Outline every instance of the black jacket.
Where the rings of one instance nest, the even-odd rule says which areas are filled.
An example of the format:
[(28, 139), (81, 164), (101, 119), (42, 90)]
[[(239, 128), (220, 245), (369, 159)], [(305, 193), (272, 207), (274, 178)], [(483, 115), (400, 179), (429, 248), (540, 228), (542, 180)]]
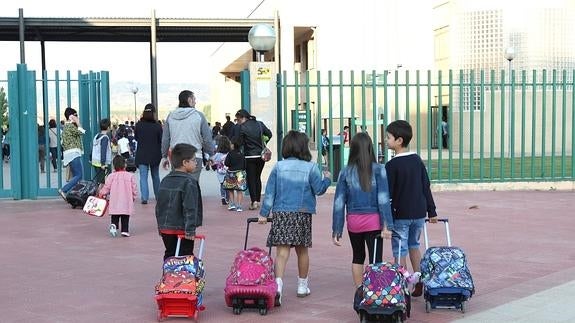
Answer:
[(196, 228), (202, 225), (203, 217), (203, 210), (201, 192), (199, 184), (190, 174), (178, 171), (172, 171), (162, 179), (159, 190), (155, 211), (158, 228), (160, 230), (184, 230), (186, 235), (191, 236), (195, 236)]
[(154, 165), (159, 165), (162, 157), (161, 154), (162, 126), (155, 121), (149, 121), (141, 120), (135, 124), (135, 138), (137, 142), (137, 147), (135, 159), (136, 164)]
[(268, 137), (268, 139), (272, 139), (272, 133), (262, 121), (258, 121), (254, 118), (252, 118), (240, 125), (239, 130), (239, 134), (241, 143), (245, 157), (261, 156), (263, 150), (262, 137), (264, 135)]

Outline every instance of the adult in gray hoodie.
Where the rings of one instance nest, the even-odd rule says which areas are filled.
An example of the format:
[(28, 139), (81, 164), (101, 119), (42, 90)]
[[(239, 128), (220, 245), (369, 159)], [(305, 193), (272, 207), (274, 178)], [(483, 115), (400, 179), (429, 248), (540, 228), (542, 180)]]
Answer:
[[(193, 146), (197, 149), (196, 156), (197, 165), (202, 165), (202, 150), (211, 156), (215, 153), (215, 144), (212, 138), (212, 132), (203, 113), (195, 108), (196, 100), (194, 93), (188, 90), (184, 90), (179, 95), (179, 103), (178, 108), (168, 114), (164, 126), (162, 140), (162, 156), (164, 159), (163, 166), (166, 170), (169, 166), (168, 151), (173, 148), (176, 144), (183, 143), (189, 144)], [(197, 167), (191, 175), (199, 182), (200, 174), (202, 167)]]

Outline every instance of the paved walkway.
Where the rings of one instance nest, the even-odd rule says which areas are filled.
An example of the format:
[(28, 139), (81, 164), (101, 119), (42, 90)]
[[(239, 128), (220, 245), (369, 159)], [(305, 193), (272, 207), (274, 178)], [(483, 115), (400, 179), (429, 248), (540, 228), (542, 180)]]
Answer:
[[(161, 274), (161, 256), (163, 248), (155, 227), (154, 203), (136, 206), (137, 213), (131, 220), (132, 238), (112, 238), (107, 235), (108, 217), (100, 218), (88, 217), (78, 210), (73, 210), (59, 199), (32, 201), (0, 200), (0, 282), (3, 293), (0, 303), (0, 322), (156, 322), (154, 286)], [(427, 314), (422, 298), (414, 299), (410, 322), (575, 322), (575, 303), (572, 299), (575, 274), (574, 226), (575, 191), (531, 191), (503, 192), (489, 191), (484, 192), (436, 192), (435, 197), (440, 216), (450, 218), (453, 243), (466, 251), (477, 290), (465, 313), (453, 310), (438, 309)], [(205, 204), (204, 225), (199, 231), (207, 236), (205, 258), (207, 277), (205, 296), (206, 311), (200, 313), (200, 322), (358, 322), (352, 307), (353, 290), (350, 268), (351, 248), (346, 240), (341, 248), (333, 246), (330, 240), (332, 193), (318, 198), (318, 213), (314, 218), (314, 246), (310, 249), (311, 263), (310, 281), (312, 293), (308, 298), (297, 298), (295, 292), (297, 276), (295, 254), (290, 258), (286, 272), (284, 304), (263, 316), (248, 310), (237, 316), (225, 305), (223, 293), (224, 283), (235, 253), (243, 246), (246, 218), (257, 215), (254, 211), (229, 212), (220, 204), (214, 172), (203, 172), (201, 181)], [(269, 227), (256, 225), (248, 244), (262, 246)], [(443, 226), (430, 227), (431, 244), (443, 242)], [(168, 321), (183, 322), (188, 320), (175, 318)], [(389, 259), (388, 248), (384, 257)]]

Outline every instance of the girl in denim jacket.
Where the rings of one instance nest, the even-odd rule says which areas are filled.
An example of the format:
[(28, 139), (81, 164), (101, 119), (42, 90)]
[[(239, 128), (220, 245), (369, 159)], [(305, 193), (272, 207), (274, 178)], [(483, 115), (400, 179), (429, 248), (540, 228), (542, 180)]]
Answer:
[[(363, 268), (366, 255), (365, 246), (367, 245), (369, 255), (373, 255), (374, 243), (377, 239), (378, 246), (382, 246), (382, 238), (390, 239), (393, 226), (393, 220), (390, 205), (390, 198), (385, 166), (377, 164), (371, 138), (367, 133), (357, 133), (351, 140), (350, 152), (347, 167), (339, 174), (334, 200), (332, 230), (332, 237), (334, 245), (341, 246), (341, 240), (344, 223), (345, 210), (348, 210), (345, 218), (353, 253), (352, 266), (352, 274), (355, 288), (362, 283)], [(376, 249), (375, 262), (382, 262), (382, 247)]]
[(290, 247), (295, 247), (298, 260), (298, 278), (297, 297), (304, 297), (310, 294), (308, 284), (309, 262), (308, 248), (312, 246), (312, 216), (316, 211), (316, 195), (323, 195), (331, 183), (331, 174), (325, 170), (322, 175), (316, 163), (311, 162), (312, 157), (309, 148), (309, 140), (305, 133), (291, 130), (284, 138), (282, 144), (282, 160), (277, 163), (272, 170), (267, 182), (264, 199), (258, 220), (259, 224), (265, 224), (271, 211), (273, 220), (266, 246), (276, 246), (276, 259), (275, 274), (278, 287), (277, 296), (277, 303), (281, 304), (281, 297), (285, 267), (290, 254)]

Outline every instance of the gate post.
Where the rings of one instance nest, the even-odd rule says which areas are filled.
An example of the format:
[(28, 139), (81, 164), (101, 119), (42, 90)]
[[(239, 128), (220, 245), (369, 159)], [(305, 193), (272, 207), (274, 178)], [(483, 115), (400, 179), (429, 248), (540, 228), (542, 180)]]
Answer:
[(11, 185), (14, 199), (37, 199), (39, 182), (38, 167), (38, 132), (36, 102), (35, 72), (27, 70), (26, 64), (17, 64), (17, 70), (8, 72), (8, 79), (10, 110), (9, 118), (11, 137), (14, 138), (11, 142), (11, 160), (10, 165)]

